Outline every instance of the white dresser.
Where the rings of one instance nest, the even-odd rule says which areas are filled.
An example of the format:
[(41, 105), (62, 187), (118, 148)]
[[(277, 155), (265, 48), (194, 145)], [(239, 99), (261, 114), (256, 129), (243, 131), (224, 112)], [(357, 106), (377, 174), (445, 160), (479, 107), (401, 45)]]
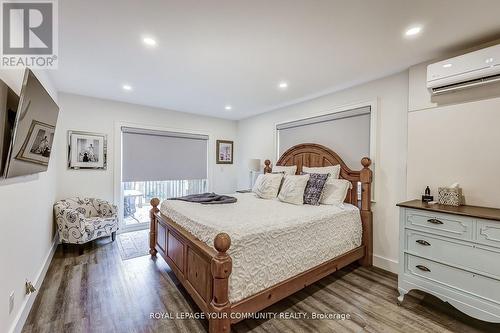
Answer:
[(433, 295), (449, 303), (461, 311), (473, 317), (490, 322), (500, 322), (500, 210), (496, 209), (470, 206), (457, 207), (440, 205), (429, 205), (415, 200), (398, 204), (400, 208), (400, 246), (398, 288), (400, 294), (398, 301), (403, 302), (404, 295), (413, 289), (418, 289)]

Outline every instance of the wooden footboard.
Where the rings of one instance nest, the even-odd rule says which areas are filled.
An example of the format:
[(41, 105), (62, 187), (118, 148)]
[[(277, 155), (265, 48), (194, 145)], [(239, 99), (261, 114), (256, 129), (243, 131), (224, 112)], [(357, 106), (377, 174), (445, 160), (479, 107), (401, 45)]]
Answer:
[(214, 240), (214, 248), (210, 247), (193, 236), (183, 228), (167, 217), (160, 214), (158, 208), (160, 200), (154, 197), (151, 201), (152, 208), (150, 215), (151, 219), (150, 240), (150, 254), (155, 257), (158, 252), (164, 259), (200, 309), (209, 317), (209, 332), (230, 332), (230, 322), (231, 305), (229, 301), (229, 293), (228, 282), (232, 267), (231, 257), (225, 252), (229, 249), (231, 242), (230, 237), (225, 233), (218, 234)]

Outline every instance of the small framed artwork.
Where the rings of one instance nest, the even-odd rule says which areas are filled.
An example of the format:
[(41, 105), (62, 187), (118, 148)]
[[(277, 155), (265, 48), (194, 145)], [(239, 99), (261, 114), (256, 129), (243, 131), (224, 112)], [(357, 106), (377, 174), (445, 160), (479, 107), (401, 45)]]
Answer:
[(21, 160), (41, 165), (48, 166), (49, 159), (51, 153), (55, 130), (55, 126), (50, 125), (33, 119), (28, 132), (21, 148), (15, 158)]
[(233, 141), (221, 140), (217, 140), (216, 143), (216, 163), (219, 164), (233, 164)]
[(107, 135), (103, 134), (78, 131), (68, 131), (68, 168), (73, 169), (106, 169), (107, 147)]

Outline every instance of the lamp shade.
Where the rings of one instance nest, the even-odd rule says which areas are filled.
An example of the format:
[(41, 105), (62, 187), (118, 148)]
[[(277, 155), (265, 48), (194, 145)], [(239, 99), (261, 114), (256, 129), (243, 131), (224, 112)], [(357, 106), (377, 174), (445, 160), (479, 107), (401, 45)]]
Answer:
[(261, 160), (259, 159), (249, 159), (248, 162), (248, 166), (249, 170), (254, 171), (260, 171), (261, 165)]

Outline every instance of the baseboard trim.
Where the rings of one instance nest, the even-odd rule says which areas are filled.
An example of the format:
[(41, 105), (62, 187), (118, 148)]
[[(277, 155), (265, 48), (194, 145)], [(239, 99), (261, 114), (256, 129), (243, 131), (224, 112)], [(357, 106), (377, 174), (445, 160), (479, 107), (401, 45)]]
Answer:
[[(24, 301), (19, 312), (10, 329), (8, 333), (20, 333), (24, 326), (27, 318), (35, 300), (37, 294), (36, 292), (29, 295)], [(57, 234), (55, 235), (51, 248), (45, 259), (44, 263), (39, 272), (35, 280), (35, 288), (39, 291), (41, 286), (51, 262), (57, 247), (59, 243), (59, 238)]]
[(398, 261), (384, 257), (379, 255), (373, 254), (373, 265), (377, 267), (396, 274), (398, 273), (398, 269), (399, 265)]

